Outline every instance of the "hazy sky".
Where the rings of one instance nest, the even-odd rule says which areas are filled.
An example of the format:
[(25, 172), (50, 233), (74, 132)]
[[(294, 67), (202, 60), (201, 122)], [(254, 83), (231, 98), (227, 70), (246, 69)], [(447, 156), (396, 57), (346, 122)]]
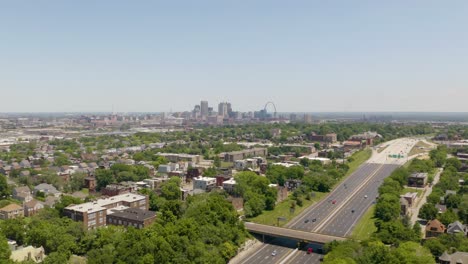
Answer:
[(111, 111), (113, 104), (116, 111), (176, 111), (191, 110), (201, 99), (208, 100), (211, 107), (224, 100), (231, 101), (235, 110), (248, 111), (262, 108), (267, 101), (274, 101), (279, 112), (302, 111), (468, 111), (468, 1), (406, 1), (329, 1), (219, 0), (111, 1), (98, 0), (23, 1), (16, 0), (0, 2), (0, 112), (33, 111)]

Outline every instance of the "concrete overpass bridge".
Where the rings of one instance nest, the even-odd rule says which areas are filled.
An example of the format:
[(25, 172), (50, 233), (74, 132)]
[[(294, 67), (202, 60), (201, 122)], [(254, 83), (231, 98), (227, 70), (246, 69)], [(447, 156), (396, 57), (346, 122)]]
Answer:
[(244, 223), (246, 230), (252, 233), (271, 236), (275, 237), (279, 237), (307, 242), (320, 244), (324, 244), (335, 240), (340, 241), (346, 240), (348, 238), (326, 235), (317, 233), (309, 232), (287, 228), (278, 227), (258, 224), (249, 222)]

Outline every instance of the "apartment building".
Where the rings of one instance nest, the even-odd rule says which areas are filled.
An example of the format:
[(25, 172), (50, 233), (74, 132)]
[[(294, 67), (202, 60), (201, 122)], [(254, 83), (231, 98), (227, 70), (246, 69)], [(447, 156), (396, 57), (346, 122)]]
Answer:
[(105, 226), (107, 222), (107, 213), (111, 214), (116, 210), (124, 210), (128, 208), (138, 208), (142, 210), (148, 210), (149, 206), (148, 197), (143, 195), (128, 193), (119, 195), (103, 199), (98, 199), (97, 201), (81, 204), (68, 206), (64, 210), (64, 215), (75, 221), (81, 221), (88, 230), (103, 226)]

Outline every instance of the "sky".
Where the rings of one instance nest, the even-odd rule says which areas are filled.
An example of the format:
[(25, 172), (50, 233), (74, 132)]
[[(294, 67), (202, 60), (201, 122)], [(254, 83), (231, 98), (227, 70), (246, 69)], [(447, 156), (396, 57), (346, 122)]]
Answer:
[(396, 0), (389, 1), (253, 0), (143, 1), (95, 0), (26, 1), (0, 1), (0, 112), (150, 112), (189, 111), (203, 99), (216, 109), (219, 102), (230, 101), (235, 111), (250, 111), (262, 109), (268, 101), (274, 102), (278, 112), (363, 112), (367, 111), (468, 112), (468, 1)]

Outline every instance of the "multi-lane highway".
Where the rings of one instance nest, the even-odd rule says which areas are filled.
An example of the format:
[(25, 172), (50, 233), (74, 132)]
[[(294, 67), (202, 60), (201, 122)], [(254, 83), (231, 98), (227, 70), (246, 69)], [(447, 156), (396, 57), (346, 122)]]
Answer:
[[(372, 157), (342, 182), (324, 199), (307, 209), (300, 215), (287, 224), (286, 227), (305, 231), (309, 231), (336, 236), (349, 236), (354, 226), (360, 218), (367, 210), (371, 206), (378, 194), (378, 187), (386, 177), (387, 177), (399, 166), (405, 163), (408, 159), (404, 158), (397, 159), (387, 157), (391, 154), (399, 154), (406, 157), (417, 140), (404, 138), (395, 140), (385, 143), (385, 149), (379, 153), (374, 148)], [(251, 263), (319, 263), (320, 254), (308, 254), (301, 250), (295, 250), (294, 246), (286, 245), (291, 242), (283, 242), (287, 244), (281, 245), (281, 239), (275, 239), (272, 242), (277, 244), (264, 244), (257, 251), (239, 262), (244, 264)]]

